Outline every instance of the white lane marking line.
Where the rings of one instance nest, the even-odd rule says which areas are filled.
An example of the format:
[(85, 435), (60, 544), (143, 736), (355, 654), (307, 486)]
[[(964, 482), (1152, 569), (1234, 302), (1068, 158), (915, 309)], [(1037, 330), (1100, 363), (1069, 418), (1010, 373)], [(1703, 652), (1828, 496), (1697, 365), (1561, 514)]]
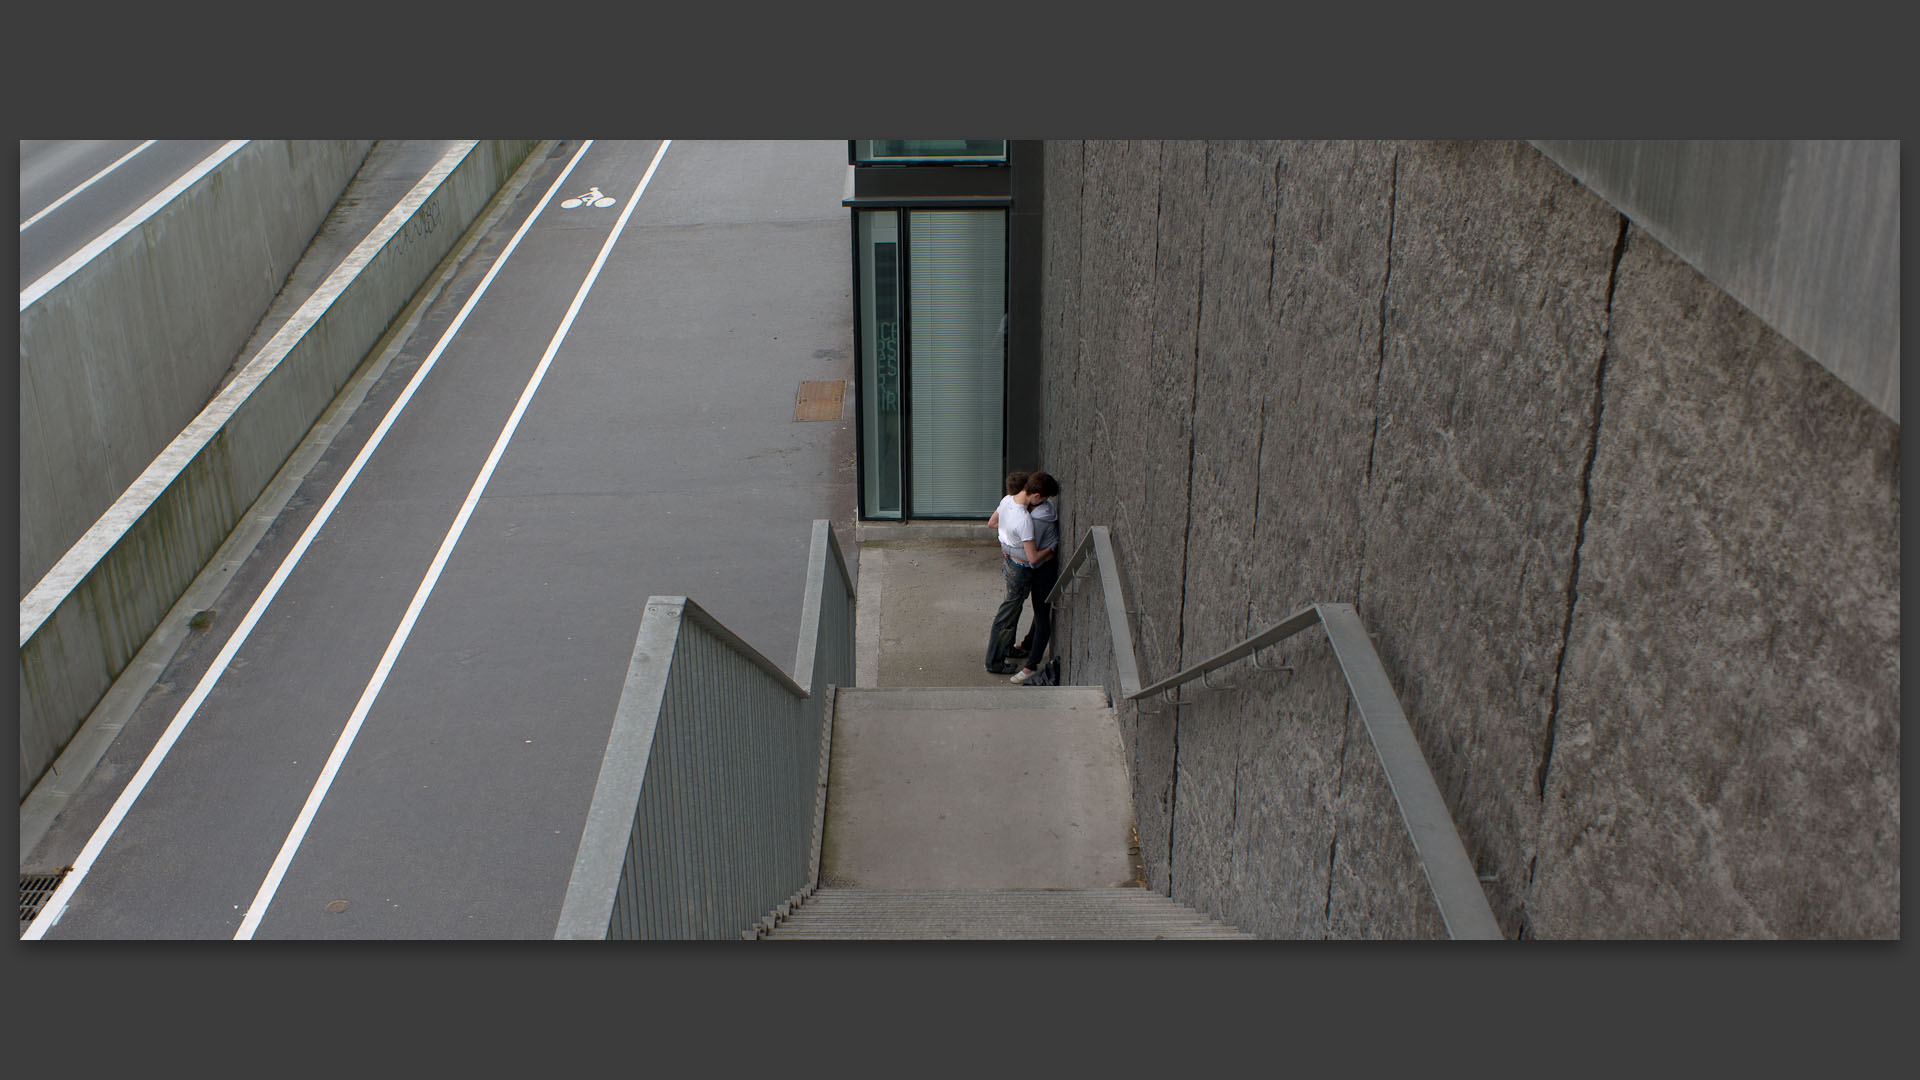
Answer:
[(72, 896), (115, 831), (227, 667), (400, 414), (522, 239), (589, 147), (591, 140), (581, 147), (518, 230), (383, 419), (207, 671), (74, 862), (73, 868), (23, 935), (22, 940), (40, 939), (59, 920)]
[(24, 311), (32, 304), (101, 252), (138, 227), (148, 218), (239, 150), (249, 140), (235, 140), (225, 144), (125, 218), (29, 286), (20, 292), (20, 310)]
[(22, 232), (113, 171), (139, 153), (154, 144), (155, 140), (146, 140), (124, 155), (87, 179), (25, 221), (20, 223), (19, 230)]
[(491, 451), (340, 736), (272, 866), (247, 911), (234, 940), (251, 940), (361, 727), (406, 642), (488, 483), (570, 328), (672, 140), (663, 140), (651, 163), (600, 250)]

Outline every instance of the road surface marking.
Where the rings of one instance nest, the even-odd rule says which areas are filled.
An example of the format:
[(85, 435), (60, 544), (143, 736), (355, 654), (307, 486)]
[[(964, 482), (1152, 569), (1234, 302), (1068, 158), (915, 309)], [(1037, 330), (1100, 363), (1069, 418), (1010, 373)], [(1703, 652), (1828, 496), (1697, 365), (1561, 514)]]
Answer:
[(610, 232), (545, 351), (461, 507), (307, 799), (281, 849), (234, 936), (235, 940), (252, 939), (309, 827), (410, 634), (520, 422), (612, 250), (672, 141), (663, 139), (651, 163)]
[(611, 207), (617, 201), (613, 198), (605, 196), (596, 184), (587, 192), (577, 196), (571, 197), (561, 202), (560, 206), (564, 209), (575, 209), (584, 205), (599, 208)]

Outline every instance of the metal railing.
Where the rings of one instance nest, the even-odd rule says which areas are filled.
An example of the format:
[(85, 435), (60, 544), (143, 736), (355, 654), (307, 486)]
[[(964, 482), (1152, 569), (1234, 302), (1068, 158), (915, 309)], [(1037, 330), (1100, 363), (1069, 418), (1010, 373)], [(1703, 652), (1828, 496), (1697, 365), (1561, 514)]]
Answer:
[(815, 520), (793, 675), (784, 672), (685, 596), (652, 596), (647, 603), (555, 933), (556, 939), (712, 939), (741, 937), (759, 919), (817, 884), (817, 832), (833, 687), (852, 684), (854, 663), (854, 599), (850, 574), (827, 520)]
[(1238, 643), (1174, 675), (1142, 687), (1133, 647), (1132, 623), (1108, 526), (1093, 525), (1064, 566), (1049, 601), (1063, 600), (1080, 567), (1091, 558), (1098, 571), (1113, 648), (1115, 670), (1124, 700), (1137, 702), (1157, 694), (1171, 695), (1174, 690), (1207, 674), (1244, 658), (1257, 658), (1258, 652), (1316, 624), (1324, 626), (1336, 659), (1380, 761), (1449, 936), (1455, 939), (1500, 939), (1504, 938), (1426, 761), (1354, 605), (1341, 603), (1313, 603)]

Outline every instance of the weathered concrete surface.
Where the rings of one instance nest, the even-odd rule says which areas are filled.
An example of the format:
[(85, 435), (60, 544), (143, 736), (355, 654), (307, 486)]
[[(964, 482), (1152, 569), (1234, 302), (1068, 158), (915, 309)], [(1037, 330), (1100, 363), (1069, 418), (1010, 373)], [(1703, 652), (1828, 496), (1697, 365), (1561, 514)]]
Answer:
[[(1008, 687), (1008, 676), (987, 672), (983, 664), (991, 624), (1004, 593), (999, 546), (988, 535), (971, 539), (900, 539), (862, 542), (859, 547), (858, 656), (855, 684), (864, 687)], [(1019, 618), (1023, 633), (1032, 624), (1030, 607)], [(972, 529), (985, 534), (984, 525), (969, 523)]]
[(1510, 934), (1518, 930), (1520, 895), (1537, 820), (1538, 763), (1549, 722), (1581, 509), (1582, 474), (1592, 430), (1596, 373), (1604, 344), (1608, 279), (1620, 217), (1539, 154), (1522, 144), (1473, 142), (1403, 146), (1397, 158), (1387, 318), (1371, 476), (1365, 480), (1365, 546), (1358, 602), (1430, 762), (1451, 762), (1435, 776), (1481, 873), (1497, 875), (1489, 899)]
[[(1671, 255), (1683, 281), (1646, 281), (1634, 252), (1659, 246), (1543, 155), (1521, 143), (1048, 144), (1047, 467), (1062, 478), (1070, 544), (1097, 522), (1111, 525), (1129, 583), (1143, 683), (1172, 674), (1313, 600), (1358, 603), (1505, 931), (1512, 936), (1897, 935), (1897, 430), (1858, 398), (1789, 395), (1719, 418), (1718, 439), (1688, 439), (1652, 472), (1638, 447), (1612, 438), (1622, 423), (1663, 447), (1677, 438), (1661, 386), (1725, 349), (1743, 357), (1764, 328)], [(1310, 630), (1261, 658), (1292, 671), (1227, 670), (1224, 689), (1185, 688), (1179, 708), (1158, 702), (1121, 710), (1149, 884), (1265, 937), (1435, 937), (1443, 932), (1395, 805), (1322, 634)], [(1673, 472), (1705, 473), (1722, 516), (1752, 539), (1742, 580), (1701, 542), (1676, 545), (1654, 528), (1675, 513)], [(1594, 559), (1630, 557), (1699, 581), (1693, 606), (1650, 620), (1652, 583), (1608, 587), (1605, 609), (1588, 596)], [(1062, 613), (1074, 681), (1115, 683), (1096, 588)], [(1611, 693), (1651, 702), (1688, 699), (1690, 740), (1625, 738)], [(1770, 777), (1719, 781), (1747, 802), (1704, 804), (1685, 782), (1755, 739)], [(1699, 615), (1700, 599), (1740, 588), (1764, 564), (1767, 603), (1739, 625)], [(1797, 520), (1848, 539), (1817, 560), (1798, 547), (1775, 505), (1815, 508)], [(1641, 806), (1634, 845), (1602, 845), (1580, 830), (1620, 807)], [(1777, 871), (1832, 843), (1819, 883), (1783, 888)], [(1611, 329), (1624, 317), (1653, 376), (1609, 355)], [(1824, 371), (1781, 342), (1777, 380), (1805, 383)], [(1730, 312), (1703, 329), (1697, 300), (1651, 309), (1650, 296), (1716, 296)], [(1734, 911), (1825, 902), (1808, 919), (1728, 917)], [(1707, 838), (1726, 850), (1718, 877), (1689, 865)], [(1610, 634), (1635, 643), (1630, 681), (1622, 676)], [(1649, 531), (1625, 537), (1609, 515), (1637, 515)], [(1772, 632), (1773, 656), (1755, 660), (1754, 633)], [(1627, 378), (1642, 406), (1612, 406)]]
[[(1177, 622), (1183, 664), (1223, 649), (1246, 636), (1249, 583), (1257, 569), (1247, 551), (1259, 502), (1232, 495), (1256, 489), (1263, 443), (1264, 359), (1270, 352), (1270, 291), (1278, 152), (1271, 144), (1209, 144), (1205, 161), (1206, 190), (1197, 197), (1204, 210), (1199, 271), (1203, 290), (1196, 331), (1192, 450), (1184, 599)], [(1170, 876), (1178, 899), (1231, 920), (1227, 898), (1247, 884), (1239, 872), (1255, 849), (1243, 843), (1240, 814), (1254, 787), (1243, 766), (1248, 759), (1247, 740), (1259, 734), (1259, 722), (1225, 704), (1183, 711), (1178, 720)]]
[(368, 151), (370, 140), (256, 140), (242, 147), (216, 169), (20, 313), (20, 583), (24, 594), (207, 403)]
[[(1388, 275), (1387, 245), (1392, 223), (1394, 149), (1377, 143), (1296, 146), (1281, 154), (1273, 293), (1274, 340), (1268, 370), (1259, 490), (1273, 495), (1260, 500), (1249, 556), (1263, 571), (1250, 581), (1255, 628), (1280, 618), (1311, 599), (1356, 593), (1363, 554), (1360, 499), (1372, 450), (1375, 393), (1381, 362), (1381, 292)], [(1361, 720), (1346, 707), (1347, 690), (1321, 634), (1315, 631), (1276, 650), (1275, 661), (1295, 667), (1291, 676), (1261, 675), (1242, 669), (1231, 680), (1244, 684), (1261, 733), (1245, 769), (1263, 830), (1247, 838), (1260, 849), (1323, 854), (1302, 864), (1272, 859), (1251, 860), (1272, 904), (1240, 901), (1247, 908), (1269, 907), (1259, 926), (1273, 936), (1382, 936), (1385, 919), (1354, 920), (1352, 911), (1379, 909), (1352, 899), (1371, 880), (1399, 880), (1412, 858), (1409, 840), (1381, 833), (1377, 844), (1363, 845), (1348, 819), (1369, 821), (1394, 812), (1383, 772), (1369, 749)], [(1391, 860), (1388, 874), (1367, 867), (1380, 857)]]
[(1620, 265), (1587, 541), (1584, 547), (1528, 918), (1542, 937), (1895, 937), (1899, 936), (1899, 433), (1896, 425), (1636, 227)]

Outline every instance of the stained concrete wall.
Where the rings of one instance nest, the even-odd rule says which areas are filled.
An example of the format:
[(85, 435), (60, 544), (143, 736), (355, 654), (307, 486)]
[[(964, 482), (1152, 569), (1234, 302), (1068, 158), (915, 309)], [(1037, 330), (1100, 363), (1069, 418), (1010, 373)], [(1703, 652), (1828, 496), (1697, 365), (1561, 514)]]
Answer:
[[(1048, 143), (1043, 463), (1062, 479), (1067, 535), (1111, 525), (1137, 617), (1143, 682), (1199, 661), (1313, 600), (1357, 603), (1505, 931), (1511, 937), (1887, 937), (1898, 936), (1898, 426), (1540, 152), (1524, 143)], [(1262, 659), (1292, 670), (1227, 669), (1228, 685), (1122, 709), (1142, 850), (1153, 887), (1266, 937), (1438, 937), (1443, 931), (1384, 778), (1321, 631), (1309, 630)], [(1081, 589), (1062, 617), (1072, 682), (1114, 682), (1097, 589)]]
[(365, 157), (370, 140), (254, 140), (20, 313), (20, 589), (24, 595), (211, 399), (259, 321)]
[(22, 602), (20, 662), (20, 791), (24, 799), (171, 607), (175, 604), (391, 325), (537, 144), (530, 140), (480, 140), (403, 199), (394, 216), (382, 221), (328, 282), (161, 452)]

